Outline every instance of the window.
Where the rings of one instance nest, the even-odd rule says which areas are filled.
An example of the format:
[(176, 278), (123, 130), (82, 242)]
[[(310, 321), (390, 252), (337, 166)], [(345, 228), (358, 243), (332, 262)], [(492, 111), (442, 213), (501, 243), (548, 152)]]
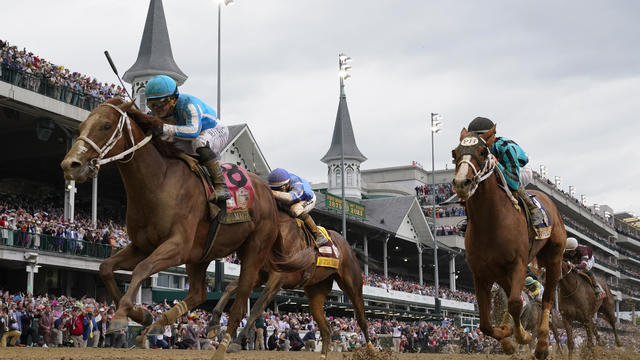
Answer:
[(336, 169), (336, 186), (342, 185), (341, 184), (342, 182), (341, 171), (339, 168), (337, 171)]
[(157, 285), (157, 286), (162, 287), (169, 287), (170, 275), (160, 273), (162, 274), (158, 274)]
[(355, 186), (354, 179), (354, 172), (352, 168), (347, 168), (346, 171), (346, 185), (349, 186)]

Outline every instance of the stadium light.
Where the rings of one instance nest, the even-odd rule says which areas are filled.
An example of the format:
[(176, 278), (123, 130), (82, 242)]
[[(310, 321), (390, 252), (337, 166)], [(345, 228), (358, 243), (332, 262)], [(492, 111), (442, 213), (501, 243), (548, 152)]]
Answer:
[(586, 206), (587, 200), (587, 199), (586, 195), (582, 194), (581, 195), (581, 204), (585, 206)]
[(569, 188), (569, 192), (572, 198), (576, 193), (576, 191), (574, 186), (570, 185)]
[(547, 173), (547, 169), (545, 165), (540, 165), (540, 175), (541, 177), (545, 177)]
[(555, 186), (558, 187), (561, 185), (561, 177), (559, 176), (555, 176)]

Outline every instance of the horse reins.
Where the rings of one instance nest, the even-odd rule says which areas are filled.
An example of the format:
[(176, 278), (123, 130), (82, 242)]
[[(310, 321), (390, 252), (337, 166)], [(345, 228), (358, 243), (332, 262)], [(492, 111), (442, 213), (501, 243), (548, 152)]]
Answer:
[[(120, 117), (115, 130), (107, 142), (101, 148), (92, 140), (85, 136), (78, 136), (77, 140), (81, 140), (89, 145), (97, 152), (98, 156), (90, 160), (88, 165), (92, 172), (97, 173), (101, 165), (122, 159), (131, 153), (131, 158), (122, 162), (128, 162), (132, 160), (136, 150), (147, 144), (151, 139), (153, 135), (149, 135), (136, 144), (134, 140), (129, 117), (125, 112), (115, 105), (108, 103), (103, 103), (99, 106), (105, 105), (111, 107), (120, 113)], [(108, 158), (103, 157), (113, 148), (124, 135), (123, 129), (126, 123), (127, 130), (132, 147), (118, 154)]]
[[(577, 292), (579, 285), (577, 281), (575, 283), (576, 285), (574, 290), (567, 295), (562, 295), (563, 298), (567, 298), (572, 296)], [(573, 271), (573, 267), (569, 266), (569, 271), (561, 276), (559, 280), (560, 281), (563, 279)]]

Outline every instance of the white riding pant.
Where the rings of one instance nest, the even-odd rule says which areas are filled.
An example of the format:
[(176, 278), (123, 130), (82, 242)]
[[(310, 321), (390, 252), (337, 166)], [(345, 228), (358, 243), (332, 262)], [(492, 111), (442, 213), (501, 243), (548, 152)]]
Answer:
[(316, 201), (316, 197), (314, 194), (313, 199), (300, 201), (292, 205), (291, 204), (290, 211), (291, 215), (295, 217), (299, 217), (303, 214), (309, 213), (315, 206)]
[(528, 164), (520, 168), (520, 173), (519, 177), (520, 183), (523, 188), (530, 184), (533, 178), (533, 171), (529, 165)]
[(227, 127), (219, 124), (216, 127), (208, 129), (202, 131), (198, 137), (192, 140), (187, 140), (180, 138), (175, 138), (175, 145), (187, 154), (195, 154), (197, 148), (203, 147), (209, 144), (209, 146), (218, 157), (226, 144), (229, 136), (229, 131)]
[(594, 265), (594, 258), (593, 256), (587, 260), (586, 263), (586, 269), (584, 270), (588, 271), (591, 270), (591, 269)]

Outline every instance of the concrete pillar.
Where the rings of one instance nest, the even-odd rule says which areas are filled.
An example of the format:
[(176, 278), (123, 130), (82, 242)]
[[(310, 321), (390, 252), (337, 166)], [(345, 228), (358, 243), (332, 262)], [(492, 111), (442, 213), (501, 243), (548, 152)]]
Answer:
[(620, 302), (621, 301), (617, 300), (615, 302), (616, 323), (619, 323), (620, 321)]
[(455, 291), (456, 291), (456, 269), (455, 254), (452, 254), (449, 262), (450, 282), (450, 290)]
[(26, 266), (27, 276), (27, 292), (31, 292), (33, 295), (34, 279), (34, 274), (36, 271), (36, 265), (32, 263), (31, 263)]
[(276, 299), (274, 299), (274, 313), (278, 313), (279, 312), (278, 303)]
[(97, 175), (95, 176), (97, 177), (93, 178), (92, 187), (92, 224), (97, 227), (97, 209), (98, 193), (97, 195), (98, 187), (98, 176)]
[(66, 282), (65, 296), (69, 297), (70, 295), (71, 297), (71, 287), (74, 282), (75, 284), (75, 274), (72, 272), (66, 272), (67, 281)]
[(390, 236), (388, 234), (383, 242), (383, 256), (384, 272), (384, 276), (387, 277), (388, 277), (388, 268), (387, 249), (388, 243)]
[(422, 267), (423, 269), (422, 258), (423, 246), (419, 243), (417, 243), (418, 257), (418, 269), (419, 279), (419, 283), (422, 287), (423, 283), (423, 272)]
[[(368, 239), (366, 234), (365, 232), (363, 240), (364, 246), (364, 253), (367, 258), (368, 258)], [(367, 263), (365, 263), (364, 266), (364, 272), (366, 277), (368, 277), (369, 273), (369, 268)]]
[(138, 290), (136, 296), (136, 304), (138, 305), (142, 303), (142, 285), (141, 285)]
[(65, 187), (64, 210), (64, 217), (66, 221), (70, 222), (74, 222), (75, 202), (75, 194), (77, 191), (74, 180), (65, 180)]

